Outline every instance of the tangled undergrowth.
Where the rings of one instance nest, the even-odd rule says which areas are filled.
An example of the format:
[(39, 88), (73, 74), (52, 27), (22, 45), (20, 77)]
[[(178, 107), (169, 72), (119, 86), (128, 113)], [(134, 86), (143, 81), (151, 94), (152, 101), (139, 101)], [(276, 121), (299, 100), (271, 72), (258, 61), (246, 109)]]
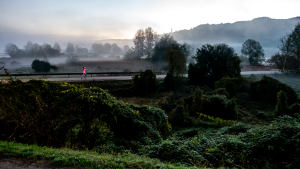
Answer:
[[(178, 90), (169, 93), (158, 102), (158, 108), (146, 106), (139, 106), (118, 101), (108, 91), (95, 87), (86, 88), (75, 84), (38, 81), (30, 81), (26, 83), (11, 80), (9, 84), (0, 84), (0, 126), (1, 130), (0, 140), (15, 141), (17, 142), (58, 147), (68, 147), (74, 149), (82, 149), (117, 157), (121, 159), (127, 155), (136, 158), (146, 158), (159, 159), (165, 164), (170, 163), (169, 167), (219, 167), (242, 168), (297, 168), (300, 164), (299, 158), (300, 154), (300, 141), (299, 104), (295, 102), (292, 106), (288, 106), (288, 96), (282, 91), (268, 90), (268, 96), (273, 100), (274, 92), (277, 97), (277, 104), (267, 104), (259, 99), (255, 100), (251, 92), (254, 88), (262, 90), (265, 83), (258, 81), (251, 82), (246, 79), (230, 78), (223, 78), (215, 85), (222, 88), (211, 89), (205, 85), (196, 90), (192, 85), (188, 95), (178, 93), (182, 91), (186, 91), (189, 86), (185, 86)], [(127, 163), (121, 160), (125, 167), (131, 166), (143, 168), (155, 168), (155, 164), (137, 164)], [(253, 119), (258, 119), (266, 122), (259, 125), (244, 119), (251, 117)], [(280, 82), (267, 79), (271, 86), (283, 86)], [(62, 157), (61, 163), (69, 164), (74, 159)], [(120, 164), (113, 161), (102, 164), (115, 166)], [(83, 165), (89, 166), (99, 164), (92, 161)], [(7, 150), (1, 149), (0, 154), (9, 154)], [(292, 89), (288, 89), (289, 93), (294, 93)], [(239, 87), (235, 90), (231, 85)]]

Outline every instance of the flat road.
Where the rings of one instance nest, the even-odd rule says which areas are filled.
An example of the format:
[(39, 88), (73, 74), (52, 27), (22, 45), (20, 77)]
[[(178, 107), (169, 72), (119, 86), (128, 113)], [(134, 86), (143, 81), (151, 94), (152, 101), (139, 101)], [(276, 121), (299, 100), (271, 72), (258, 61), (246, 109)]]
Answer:
[[(93, 77), (89, 77), (88, 78), (89, 74), (87, 74), (87, 78), (85, 79), (80, 79), (81, 76), (75, 77), (77, 78), (72, 77), (68, 78), (43, 78), (45, 79), (37, 78), (40, 80), (50, 81), (65, 82), (72, 82), (89, 81), (99, 81), (116, 80), (128, 80), (132, 79), (132, 76), (111, 76)], [(281, 74), (281, 72), (277, 71), (244, 71), (246, 72), (241, 72), (242, 75), (259, 74), (274, 74), (276, 73)], [(166, 75), (157, 75), (157, 78), (165, 78)], [(36, 79), (34, 78), (29, 78), (27, 79), (20, 79), (23, 81), (27, 81), (31, 79)], [(188, 74), (184, 75), (187, 76), (187, 75)]]
[[(132, 76), (105, 76), (101, 77), (87, 77), (86, 79), (82, 79), (81, 81), (80, 77), (76, 78), (47, 78), (43, 80), (50, 81), (70, 82), (85, 81), (97, 81), (114, 80), (128, 80), (132, 79)], [(246, 72), (241, 72), (242, 75), (260, 74), (273, 74), (277, 73), (280, 74), (280, 72), (278, 71), (244, 71)], [(165, 78), (166, 75), (158, 75), (155, 77), (160, 78)], [(187, 75), (188, 74), (184, 75), (187, 76)]]

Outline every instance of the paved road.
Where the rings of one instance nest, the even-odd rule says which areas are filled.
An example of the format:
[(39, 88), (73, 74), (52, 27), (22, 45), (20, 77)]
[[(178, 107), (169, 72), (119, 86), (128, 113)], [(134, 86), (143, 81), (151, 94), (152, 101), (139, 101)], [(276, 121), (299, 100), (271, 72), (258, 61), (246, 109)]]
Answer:
[[(66, 82), (71, 82), (88, 81), (97, 81), (114, 80), (128, 80), (132, 79), (132, 76), (112, 76), (94, 77), (88, 77), (85, 79), (80, 80), (80, 76), (77, 78), (48, 78), (42, 79), (38, 78), (41, 80), (49, 81)], [(268, 74), (281, 73), (278, 71), (244, 71), (246, 72), (241, 72), (242, 75), (259, 74)], [(157, 75), (157, 78), (165, 78), (166, 75)], [(22, 79), (22, 81), (27, 81), (31, 79), (29, 79)], [(187, 76), (187, 75), (188, 74), (184, 75)]]

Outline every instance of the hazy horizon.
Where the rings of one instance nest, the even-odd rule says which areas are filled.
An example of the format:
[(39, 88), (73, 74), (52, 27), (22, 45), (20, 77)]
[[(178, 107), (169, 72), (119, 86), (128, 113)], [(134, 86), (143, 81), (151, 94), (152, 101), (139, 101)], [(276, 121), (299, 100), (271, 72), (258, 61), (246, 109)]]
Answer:
[(298, 9), (300, 5), (300, 1), (294, 0), (282, 0), (274, 1), (268, 0), (264, 1), (254, 0), (247, 0), (243, 1), (237, 0), (230, 0), (226, 1), (218, 0), (189, 0), (185, 1), (173, 0), (147, 0), (143, 1), (133, 0), (124, 0), (98, 1), (94, 0), (88, 1), (61, 1), (55, 0), (51, 1), (27, 0), (29, 1), (17, 0), (0, 0), (0, 9), (1, 13), (0, 18), (0, 51), (4, 51), (4, 46), (8, 43), (14, 43), (21, 48), (29, 40), (40, 44), (48, 42), (51, 46), (55, 42), (60, 43), (62, 47), (67, 45), (63, 43), (71, 42), (83, 47), (88, 47), (95, 42), (106, 39), (132, 39), (136, 31), (150, 26), (159, 34), (169, 33), (172, 28), (173, 32), (180, 30), (189, 29), (202, 24), (208, 24), (233, 23), (239, 21), (246, 21), (261, 17), (269, 17), (275, 19), (286, 19), (299, 16)]

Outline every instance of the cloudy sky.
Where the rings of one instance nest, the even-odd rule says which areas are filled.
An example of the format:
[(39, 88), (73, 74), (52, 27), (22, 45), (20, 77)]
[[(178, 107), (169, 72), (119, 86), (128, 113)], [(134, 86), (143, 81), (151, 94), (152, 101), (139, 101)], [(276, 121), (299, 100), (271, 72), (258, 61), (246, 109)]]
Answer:
[(172, 27), (173, 31), (192, 28), (200, 24), (234, 23), (232, 22), (251, 20), (258, 17), (268, 17), (276, 19), (285, 19), (300, 16), (299, 10), (300, 0), (85, 0), (4, 0), (0, 0), (0, 49), (3, 48), (3, 44), (8, 42), (17, 43), (25, 42), (33, 39), (39, 37), (41, 41), (47, 42), (47, 38), (51, 41), (56, 38), (62, 38), (70, 40), (74, 39), (90, 40), (113, 39), (131, 39), (137, 30), (151, 26), (159, 34), (170, 32)]

